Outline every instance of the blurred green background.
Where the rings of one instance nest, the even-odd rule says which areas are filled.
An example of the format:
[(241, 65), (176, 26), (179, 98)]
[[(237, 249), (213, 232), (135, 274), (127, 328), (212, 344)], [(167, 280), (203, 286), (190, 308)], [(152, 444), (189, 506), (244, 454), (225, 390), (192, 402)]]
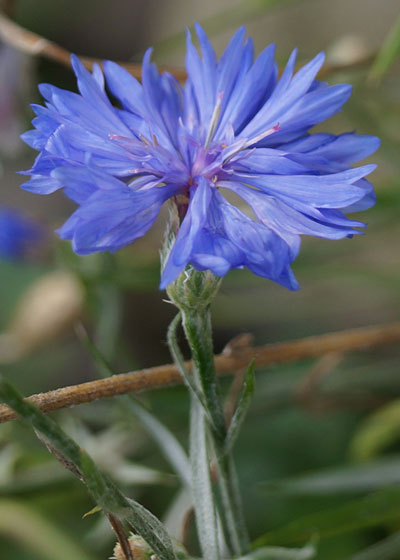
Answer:
[[(15, 21), (79, 54), (113, 59), (139, 61), (146, 47), (154, 44), (157, 63), (182, 66), (184, 58), (183, 28), (197, 21), (203, 22), (219, 54), (236, 26), (245, 23), (258, 51), (267, 43), (277, 42), (278, 59), (282, 65), (293, 47), (298, 46), (301, 61), (324, 49), (328, 64), (339, 67), (326, 78), (331, 82), (352, 82), (354, 93), (342, 112), (323, 125), (323, 130), (336, 133), (353, 130), (382, 137), (381, 150), (369, 160), (380, 164), (373, 176), (379, 203), (360, 218), (368, 223), (367, 235), (337, 242), (306, 238), (294, 268), (302, 289), (295, 294), (242, 270), (229, 273), (213, 306), (216, 351), (220, 351), (234, 335), (251, 331), (257, 345), (343, 329), (399, 320), (400, 242), (400, 68), (396, 53), (400, 51), (399, 0), (226, 0), (198, 2), (194, 0), (96, 0), (76, 1), (22, 0), (14, 2)], [(259, 370), (255, 397), (235, 452), (249, 526), (253, 540), (266, 533), (272, 545), (303, 545), (312, 534), (319, 535), (318, 560), (364, 559), (357, 553), (379, 542), (381, 548), (369, 550), (365, 559), (400, 559), (400, 357), (398, 345), (342, 356), (333, 364), (316, 360)], [(49, 233), (42, 247), (22, 263), (0, 262), (0, 328), (9, 331), (22, 297), (33, 284), (57, 268), (74, 272), (85, 289), (85, 302), (77, 313), (118, 372), (170, 362), (164, 333), (175, 312), (157, 289), (159, 277), (158, 250), (162, 233), (163, 215), (147, 237), (112, 257), (100, 255), (79, 259), (51, 233), (69, 214), (73, 206), (61, 193), (40, 198), (17, 189), (22, 182), (16, 171), (29, 168), (35, 154), (17, 139), (32, 117), (28, 104), (39, 101), (36, 85), (46, 80), (66, 88), (75, 88), (72, 72), (55, 63), (22, 55), (2, 44), (0, 54), (0, 143), (2, 188), (0, 202), (20, 208), (39, 221)], [(27, 428), (17, 422), (0, 425), (0, 558), (19, 560), (107, 559), (112, 553), (114, 537), (100, 513), (81, 519), (94, 506), (83, 487), (59, 466)], [(53, 415), (129, 493), (166, 521), (169, 529), (179, 537), (181, 515), (187, 505), (180, 493), (178, 481), (154, 444), (139, 425), (119, 412), (116, 401), (108, 400), (63, 411)], [(0, 355), (1, 369), (26, 395), (96, 378), (96, 369), (70, 323), (62, 333), (10, 362)], [(143, 394), (143, 401), (186, 443), (188, 402), (183, 387)], [(318, 379), (311, 387), (304, 384), (309, 377)]]

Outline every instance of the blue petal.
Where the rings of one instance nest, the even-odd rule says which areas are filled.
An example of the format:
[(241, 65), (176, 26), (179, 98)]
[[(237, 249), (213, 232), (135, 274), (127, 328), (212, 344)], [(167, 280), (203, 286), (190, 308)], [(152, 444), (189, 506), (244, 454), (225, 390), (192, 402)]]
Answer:
[[(360, 200), (365, 194), (363, 188), (354, 184), (358, 180), (374, 170), (376, 166), (372, 165), (368, 165), (338, 173), (318, 176), (314, 175), (299, 175), (285, 176), (279, 175), (233, 176), (232, 179), (255, 186), (270, 194), (287, 201), (300, 201), (314, 207), (325, 208), (343, 208)], [(224, 187), (224, 181), (218, 184)]]
[(229, 188), (235, 192), (245, 200), (251, 207), (256, 217), (263, 223), (275, 231), (281, 237), (291, 244), (293, 235), (299, 235), (303, 234), (332, 239), (340, 239), (352, 234), (356, 234), (360, 233), (353, 227), (364, 227), (362, 223), (349, 220), (339, 213), (332, 215), (325, 214), (322, 212), (333, 212), (330, 210), (319, 210), (317, 215), (314, 211), (312, 216), (308, 215), (293, 208), (281, 200), (272, 197), (262, 192), (240, 185), (231, 184)]
[(167, 199), (176, 194), (178, 189), (176, 185), (169, 185), (142, 191), (133, 191), (120, 182), (119, 188), (113, 188), (98, 190), (84, 201), (82, 205), (58, 231), (61, 238), (71, 240), (74, 251), (78, 254), (84, 255), (100, 251), (115, 251), (131, 243), (145, 234), (155, 221), (162, 205)]
[(248, 71), (245, 77), (244, 83), (236, 84), (228, 105), (224, 112), (219, 129), (224, 130), (227, 123), (231, 122), (237, 135), (258, 112), (265, 101), (269, 96), (275, 84), (277, 72), (277, 67), (274, 61), (275, 45), (269, 45), (258, 57), (253, 65)]

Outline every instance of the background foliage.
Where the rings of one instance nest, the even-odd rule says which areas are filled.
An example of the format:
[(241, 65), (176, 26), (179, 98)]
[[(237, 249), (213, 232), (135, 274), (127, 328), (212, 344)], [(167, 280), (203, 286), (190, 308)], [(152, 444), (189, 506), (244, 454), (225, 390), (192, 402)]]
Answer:
[[(259, 49), (266, 43), (276, 41), (281, 61), (296, 44), (305, 60), (319, 50), (326, 50), (329, 64), (354, 65), (331, 73), (329, 81), (354, 83), (354, 94), (342, 113), (328, 123), (330, 132), (353, 130), (382, 137), (382, 149), (372, 159), (380, 165), (374, 176), (379, 203), (363, 217), (368, 221), (368, 235), (338, 242), (304, 239), (303, 251), (293, 267), (303, 289), (294, 294), (243, 271), (232, 272), (225, 280), (213, 308), (216, 348), (219, 352), (231, 337), (241, 332), (252, 332), (258, 344), (399, 319), (400, 113), (400, 19), (397, 1), (386, 0), (249, 0), (201, 2), (179, 0), (56, 2), (19, 0), (13, 13), (18, 22), (78, 53), (114, 59), (138, 61), (147, 45), (155, 44), (155, 59), (161, 64), (182, 65), (184, 41), (181, 30), (195, 20), (202, 22), (220, 51), (231, 31), (245, 22)], [(318, 560), (400, 559), (400, 403), (399, 348), (394, 346), (328, 360), (273, 367), (257, 372), (255, 396), (235, 451), (251, 537), (265, 544), (302, 546), (313, 536), (318, 536)], [(150, 236), (112, 258), (107, 256), (76, 257), (51, 234), (69, 213), (70, 203), (60, 194), (41, 199), (17, 190), (16, 170), (28, 168), (34, 155), (16, 139), (32, 118), (27, 102), (37, 102), (36, 83), (48, 81), (74, 89), (72, 73), (54, 63), (25, 57), (3, 46), (0, 55), (0, 148), (2, 155), (2, 203), (17, 206), (39, 220), (49, 233), (43, 246), (22, 263), (0, 261), (0, 327), (7, 330), (22, 296), (34, 282), (56, 268), (74, 270), (85, 286), (85, 304), (80, 316), (118, 372), (170, 361), (165, 341), (166, 328), (174, 313), (157, 290), (160, 228), (155, 227)], [(83, 487), (54, 460), (21, 423), (0, 424), (0, 556), (17, 560), (58, 560), (108, 558), (115, 541), (104, 519), (97, 513), (81, 519), (94, 505)], [(112, 401), (89, 404), (55, 414), (56, 419), (130, 495), (166, 521), (169, 531), (178, 533), (179, 485), (164, 459), (139, 424), (121, 413)], [(26, 395), (90, 379), (97, 375), (89, 353), (70, 325), (62, 334), (12, 362), (3, 363), (1, 369)], [(185, 389), (177, 388), (145, 394), (142, 401), (186, 443), (188, 402)]]

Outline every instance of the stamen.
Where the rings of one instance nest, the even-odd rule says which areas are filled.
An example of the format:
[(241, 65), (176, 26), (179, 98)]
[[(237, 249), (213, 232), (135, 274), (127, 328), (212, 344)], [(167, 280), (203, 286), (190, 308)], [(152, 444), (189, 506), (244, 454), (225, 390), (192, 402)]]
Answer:
[(280, 130), (280, 125), (278, 122), (276, 125), (266, 131), (251, 139), (246, 142), (246, 147), (248, 147), (252, 145), (257, 143), (263, 139), (276, 132)]
[[(278, 122), (276, 125), (266, 131), (255, 137), (249, 140), (237, 141), (237, 149), (233, 150), (230, 155), (225, 158), (222, 165), (224, 166), (230, 161), (238, 154), (246, 150), (253, 145), (257, 143), (264, 138), (280, 130), (280, 125)], [(245, 157), (249, 155), (247, 151)], [(250, 153), (254, 150), (249, 150)]]
[(221, 113), (221, 107), (223, 95), (222, 91), (217, 94), (217, 101), (212, 114), (210, 124), (205, 143), (204, 145), (205, 149), (208, 149), (210, 145), (215, 133), (218, 126)]
[(139, 133), (139, 137), (142, 142), (147, 145), (149, 146), (153, 145), (151, 143), (144, 135), (140, 134)]

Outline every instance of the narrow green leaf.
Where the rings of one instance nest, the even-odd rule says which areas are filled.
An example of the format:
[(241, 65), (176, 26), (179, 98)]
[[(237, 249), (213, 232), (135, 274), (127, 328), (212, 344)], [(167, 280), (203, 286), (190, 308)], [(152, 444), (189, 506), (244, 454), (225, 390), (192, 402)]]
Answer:
[(135, 533), (141, 536), (158, 555), (166, 560), (176, 560), (176, 558), (171, 540), (160, 521), (150, 512), (145, 508), (135, 501), (124, 496), (109, 478), (99, 472), (92, 459), (83, 450), (81, 453), (81, 466), (83, 475), (88, 488), (94, 499), (104, 510), (112, 513), (122, 521), (125, 521), (131, 525)]
[(396, 533), (391, 535), (385, 539), (350, 557), (348, 560), (398, 560), (400, 552), (400, 533)]
[(171, 540), (160, 521), (142, 506), (122, 494), (110, 479), (99, 472), (92, 459), (50, 418), (46, 416), (35, 406), (24, 399), (9, 381), (0, 376), (0, 399), (10, 406), (44, 438), (62, 457), (73, 464), (77, 472), (82, 475), (89, 491), (96, 502), (106, 511), (110, 512), (120, 519), (129, 523), (137, 534), (143, 537), (158, 555), (165, 560), (176, 560), (176, 558)]
[(278, 547), (264, 547), (256, 550), (248, 555), (239, 558), (238, 560), (310, 560), (314, 558), (316, 553), (315, 547), (312, 545), (307, 545), (306, 547), (299, 549), (293, 549)]
[(129, 396), (124, 403), (133, 415), (138, 419), (149, 434), (156, 442), (176, 473), (189, 489), (191, 486), (191, 473), (189, 460), (185, 451), (175, 436), (150, 412), (137, 400)]
[(91, 355), (96, 364), (98, 373), (102, 378), (106, 378), (115, 375), (115, 373), (111, 365), (104, 355), (92, 341), (82, 323), (78, 323), (75, 327), (75, 331), (78, 337), (81, 342)]
[(79, 469), (80, 457), (80, 448), (56, 423), (46, 416), (36, 407), (31, 403), (24, 400), (22, 396), (13, 386), (8, 380), (0, 375), (0, 399), (13, 409), (25, 422), (43, 435), (49, 443), (63, 455), (67, 459)]
[[(189, 460), (185, 451), (173, 433), (164, 426), (152, 413), (147, 410), (143, 404), (132, 395), (127, 395), (117, 398), (123, 404), (126, 410), (139, 420), (148, 433), (158, 445), (175, 471), (189, 489), (191, 485), (191, 473)], [(99, 374), (103, 377), (113, 376), (115, 373), (112, 367), (102, 353), (90, 338), (82, 325), (78, 325), (77, 330), (77, 334), (92, 356), (98, 368)]]
[(207, 450), (206, 433), (207, 427), (204, 410), (196, 398), (192, 396), (190, 431), (190, 452), (193, 481), (193, 498), (195, 507), (198, 536), (204, 558), (208, 560), (219, 560), (220, 556), (219, 552), (216, 514), (215, 510), (210, 476), (209, 461)]
[(399, 15), (389, 32), (372, 66), (369, 77), (372, 80), (377, 81), (381, 80), (390, 67), (395, 61), (398, 56), (400, 56), (400, 13)]
[(361, 499), (354, 500), (336, 508), (302, 517), (281, 528), (272, 531), (262, 536), (255, 541), (254, 546), (259, 547), (272, 544), (284, 545), (303, 542), (312, 536), (317, 535), (321, 538), (343, 534), (370, 527), (383, 525), (390, 521), (400, 520), (400, 487), (393, 488), (373, 493)]
[(262, 487), (268, 492), (278, 493), (291, 496), (310, 496), (364, 493), (379, 489), (383, 487), (400, 483), (400, 455), (393, 455), (366, 463), (353, 465), (345, 467), (325, 470), (297, 477), (275, 481), (263, 484)]
[(254, 384), (255, 378), (254, 374), (255, 360), (254, 358), (250, 363), (247, 369), (244, 380), (241, 394), (234, 414), (231, 421), (226, 438), (224, 447), (225, 453), (229, 454), (232, 450), (237, 438), (254, 394)]

